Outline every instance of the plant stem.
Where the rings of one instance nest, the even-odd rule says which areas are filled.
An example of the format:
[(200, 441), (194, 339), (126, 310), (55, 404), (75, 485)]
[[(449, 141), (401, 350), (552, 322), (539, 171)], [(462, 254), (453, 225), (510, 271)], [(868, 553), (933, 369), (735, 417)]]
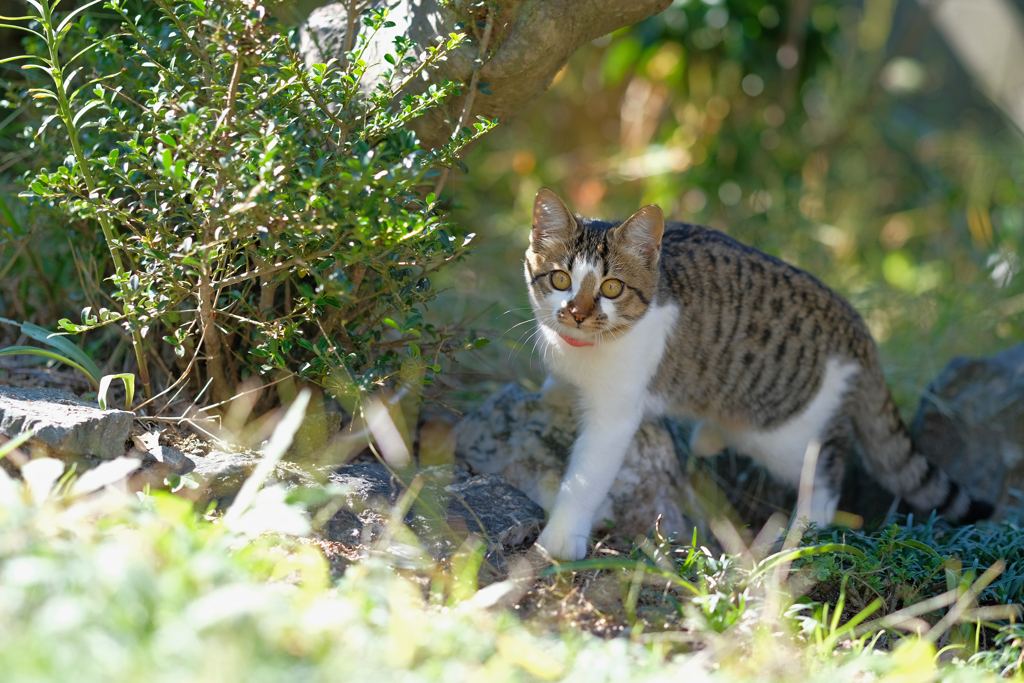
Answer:
[[(48, 50), (52, 69), (50, 73), (54, 82), (56, 95), (58, 100), (58, 112), (67, 129), (83, 180), (90, 196), (95, 193), (96, 184), (88, 165), (88, 161), (82, 149), (66, 92), (62, 68), (59, 61), (58, 48), (59, 42), (53, 28), (52, 7), (48, 0), (43, 0), (40, 5)], [(118, 236), (116, 230), (108, 216), (101, 214), (98, 218), (118, 276), (123, 275), (125, 270), (118, 245)], [(141, 334), (138, 330), (132, 330), (133, 346), (141, 380), (147, 399), (152, 395), (149, 372)], [(127, 293), (123, 286), (119, 286), (122, 297), (122, 306), (127, 298)]]

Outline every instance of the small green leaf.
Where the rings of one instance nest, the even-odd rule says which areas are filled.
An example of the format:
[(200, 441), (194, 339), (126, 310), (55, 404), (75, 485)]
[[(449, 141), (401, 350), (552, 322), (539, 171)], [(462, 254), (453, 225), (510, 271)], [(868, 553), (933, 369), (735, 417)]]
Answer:
[(122, 373), (124, 374), (107, 375), (103, 376), (99, 383), (98, 394), (97, 398), (101, 409), (106, 411), (107, 407), (107, 394), (111, 381), (118, 378), (123, 381), (126, 391), (126, 401), (125, 410), (130, 410), (134, 395), (134, 388), (135, 376), (131, 373)]

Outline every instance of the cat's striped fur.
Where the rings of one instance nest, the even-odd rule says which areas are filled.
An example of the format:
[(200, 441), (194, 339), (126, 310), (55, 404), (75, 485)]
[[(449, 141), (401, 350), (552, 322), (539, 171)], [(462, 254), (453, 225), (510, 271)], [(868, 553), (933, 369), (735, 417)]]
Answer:
[[(645, 413), (676, 414), (701, 421), (691, 444), (696, 455), (712, 455), (728, 445), (755, 458), (786, 484), (797, 486), (809, 443), (820, 444), (809, 516), (820, 525), (830, 522), (836, 509), (845, 458), (859, 449), (876, 480), (921, 512), (938, 511), (952, 521), (973, 521), (991, 514), (991, 505), (973, 498), (914, 448), (883, 377), (876, 347), (860, 315), (839, 295), (807, 273), (711, 229), (679, 223), (664, 224), (660, 209), (648, 205), (619, 225), (573, 215), (555, 193), (543, 188), (537, 195), (531, 241), (525, 264), (530, 297), (542, 333), (544, 358), (553, 374), (576, 388), (581, 409), (580, 434), (547, 528), (537, 542), (557, 557), (575, 559), (584, 555), (593, 515), (615, 477), (631, 438)], [(609, 279), (623, 284), (601, 290)]]

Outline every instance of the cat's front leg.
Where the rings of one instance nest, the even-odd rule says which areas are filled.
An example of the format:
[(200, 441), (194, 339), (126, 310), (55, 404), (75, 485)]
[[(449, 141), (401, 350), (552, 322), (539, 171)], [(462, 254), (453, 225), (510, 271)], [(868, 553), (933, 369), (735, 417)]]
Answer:
[(548, 376), (540, 388), (540, 392), (543, 399), (550, 406), (563, 408), (567, 407), (571, 407), (575, 404), (577, 395), (576, 391), (573, 386), (553, 374)]
[(638, 396), (634, 400), (584, 399), (578, 437), (572, 448), (568, 469), (562, 483), (548, 523), (536, 543), (554, 557), (563, 560), (576, 560), (585, 557), (591, 529), (596, 513), (615, 480), (630, 444), (642, 420), (642, 400)]

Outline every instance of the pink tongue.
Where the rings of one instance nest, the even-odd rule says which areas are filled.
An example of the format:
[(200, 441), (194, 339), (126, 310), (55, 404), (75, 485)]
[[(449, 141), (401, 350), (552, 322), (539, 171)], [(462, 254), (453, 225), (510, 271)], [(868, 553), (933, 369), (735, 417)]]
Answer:
[(579, 347), (594, 346), (594, 342), (588, 342), (582, 341), (572, 338), (560, 334), (559, 336), (568, 344), (574, 347)]

